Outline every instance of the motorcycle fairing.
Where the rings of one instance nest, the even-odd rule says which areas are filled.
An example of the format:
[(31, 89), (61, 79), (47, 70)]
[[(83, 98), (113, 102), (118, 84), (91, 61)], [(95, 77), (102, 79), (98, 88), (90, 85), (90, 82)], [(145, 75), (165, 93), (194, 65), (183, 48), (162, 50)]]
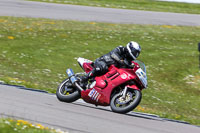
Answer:
[[(87, 102), (97, 105), (108, 106), (110, 103), (110, 97), (113, 90), (114, 89), (118, 86), (132, 79), (136, 78), (136, 76), (132, 75), (131, 75), (127, 72), (131, 72), (130, 70), (123, 68), (125, 69), (119, 69), (117, 68), (113, 65), (111, 65), (109, 69), (110, 69), (110, 71), (103, 75), (98, 77), (95, 77), (96, 83), (97, 83), (94, 87), (81, 92), (81, 97)], [(107, 83), (106, 87), (104, 86), (105, 82)], [(133, 88), (137, 88), (135, 87), (130, 87)], [(133, 70), (132, 71), (133, 73)]]
[(145, 89), (147, 86), (147, 77), (145, 72), (140, 68), (136, 71), (136, 74), (140, 80), (141, 82)]
[(97, 87), (103, 89), (108, 85), (107, 81), (101, 77), (96, 77), (96, 79), (95, 80), (99, 82), (96, 82), (95, 87)]

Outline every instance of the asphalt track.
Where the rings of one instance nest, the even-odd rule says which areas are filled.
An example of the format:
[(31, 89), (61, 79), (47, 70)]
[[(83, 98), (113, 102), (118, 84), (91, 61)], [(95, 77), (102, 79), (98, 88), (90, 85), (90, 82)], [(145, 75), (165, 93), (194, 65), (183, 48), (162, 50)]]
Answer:
[(100, 7), (90, 7), (86, 6), (70, 5), (59, 4), (47, 3), (35, 2), (19, 0), (0, 0), (0, 16), (5, 16), (28, 17), (57, 19), (69, 20), (88, 21), (103, 22), (114, 23), (137, 24), (141, 24), (164, 25), (175, 25), (196, 26), (200, 26), (200, 15), (190, 14), (173, 13), (169, 13), (146, 11), (127, 10), (123, 9), (102, 8)]
[(81, 100), (74, 103), (66, 103), (60, 102), (56, 99), (55, 95), (40, 92), (21, 89), (18, 87), (4, 85), (0, 85), (0, 117), (11, 117), (19, 119), (23, 119), (34, 122), (43, 124), (43, 125), (56, 128), (61, 129), (70, 133), (128, 133), (132, 132), (139, 133), (200, 133), (200, 128), (196, 126), (192, 125), (174, 122), (168, 121), (164, 119), (160, 118), (142, 115), (139, 115), (132, 113), (125, 115), (111, 112), (108, 108), (100, 107), (96, 107), (92, 105), (83, 103)]

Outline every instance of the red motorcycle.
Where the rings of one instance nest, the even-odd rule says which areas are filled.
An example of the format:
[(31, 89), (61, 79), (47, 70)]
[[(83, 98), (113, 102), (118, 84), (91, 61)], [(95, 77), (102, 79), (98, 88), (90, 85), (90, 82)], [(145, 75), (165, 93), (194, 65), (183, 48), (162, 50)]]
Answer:
[(101, 76), (98, 76), (86, 83), (80, 83), (80, 76), (91, 71), (93, 68), (93, 62), (89, 60), (82, 58), (78, 58), (78, 62), (79, 64), (85, 72), (83, 73), (78, 73), (74, 74), (72, 69), (67, 69), (66, 73), (68, 74), (68, 78), (63, 81), (59, 86), (56, 93), (57, 98), (61, 101), (66, 102), (73, 102), (81, 98), (86, 102), (97, 105), (106, 106), (110, 106), (113, 112), (122, 113), (126, 113), (132, 110), (137, 107), (141, 100), (142, 96), (141, 90), (147, 87), (147, 79), (145, 65), (140, 61), (136, 60), (132, 61), (132, 68), (118, 68), (113, 65), (109, 66), (109, 71), (105, 74)]

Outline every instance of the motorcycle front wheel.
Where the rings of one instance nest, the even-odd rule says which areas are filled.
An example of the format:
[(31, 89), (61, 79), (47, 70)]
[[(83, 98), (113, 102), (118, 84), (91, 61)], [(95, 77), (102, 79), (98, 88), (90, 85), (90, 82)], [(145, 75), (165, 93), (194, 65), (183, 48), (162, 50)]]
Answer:
[(129, 112), (136, 108), (139, 104), (141, 100), (142, 96), (142, 93), (140, 91), (131, 89), (128, 89), (127, 93), (125, 98), (122, 97), (122, 93), (118, 93), (113, 96), (110, 103), (111, 108), (113, 112), (120, 113), (124, 114)]
[(77, 89), (73, 87), (69, 79), (68, 78), (64, 80), (58, 87), (56, 93), (57, 98), (61, 101), (64, 102), (69, 102), (67, 103), (73, 102), (77, 100), (81, 97), (80, 93)]

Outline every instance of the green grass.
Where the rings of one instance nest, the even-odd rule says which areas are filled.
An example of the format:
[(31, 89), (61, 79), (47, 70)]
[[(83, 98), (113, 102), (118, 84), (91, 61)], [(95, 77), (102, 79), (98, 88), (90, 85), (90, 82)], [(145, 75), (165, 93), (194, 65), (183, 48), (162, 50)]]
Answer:
[(138, 10), (153, 11), (170, 12), (183, 13), (200, 14), (200, 4), (179, 3), (177, 2), (168, 2), (152, 0), (30, 0), (32, 1), (49, 2), (53, 3), (68, 4), (80, 5), (91, 6), (103, 7), (114, 8), (131, 9)]
[(52, 128), (44, 127), (43, 125), (39, 124), (33, 124), (27, 121), (21, 120), (4, 119), (0, 119), (0, 132), (3, 133), (60, 133), (58, 132), (62, 130), (56, 130)]
[(124, 45), (132, 40), (141, 43), (142, 51), (139, 60), (144, 61), (147, 67), (148, 80), (149, 84), (148, 89), (143, 91), (143, 98), (141, 104), (135, 111), (147, 112), (157, 114), (163, 117), (187, 121), (193, 124), (200, 125), (200, 115), (199, 111), (200, 91), (200, 72), (198, 66), (198, 57), (197, 44), (200, 40), (200, 27), (169, 26), (165, 25), (160, 26), (146, 25), (118, 24), (87, 22), (66, 21), (43, 19), (0, 17), (0, 80), (10, 84), (18, 84), (30, 87), (54, 92), (61, 81), (66, 78), (65, 72), (66, 68), (72, 68), (76, 73), (81, 70), (75, 58), (82, 57), (93, 60), (110, 51), (117, 46)]

